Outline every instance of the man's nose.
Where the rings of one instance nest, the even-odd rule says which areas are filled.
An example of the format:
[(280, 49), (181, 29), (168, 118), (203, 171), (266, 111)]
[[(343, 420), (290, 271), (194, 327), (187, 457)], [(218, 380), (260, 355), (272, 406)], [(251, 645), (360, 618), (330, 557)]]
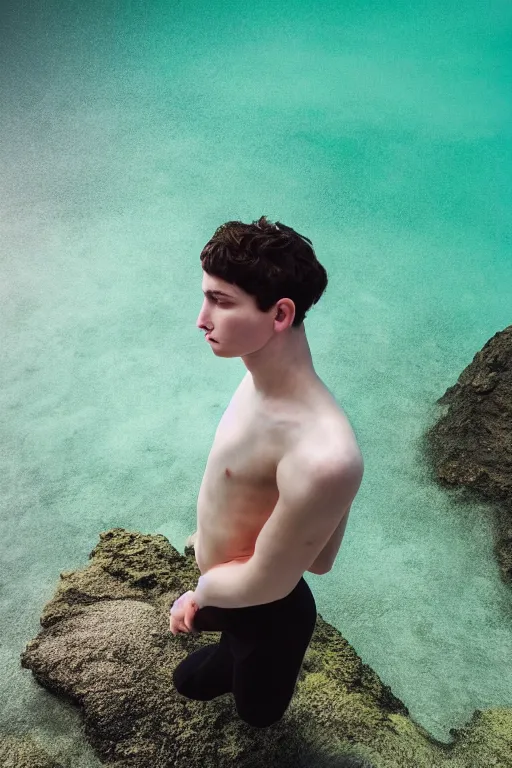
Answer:
[(197, 326), (200, 330), (201, 329), (207, 325), (208, 321), (208, 319), (207, 314), (205, 310), (205, 306), (203, 305), (200, 312), (196, 322), (196, 328)]

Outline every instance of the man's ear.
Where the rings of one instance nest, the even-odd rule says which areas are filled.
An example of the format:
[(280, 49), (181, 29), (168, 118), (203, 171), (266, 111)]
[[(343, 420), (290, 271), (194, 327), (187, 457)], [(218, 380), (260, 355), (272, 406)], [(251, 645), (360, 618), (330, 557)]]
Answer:
[[(278, 307), (275, 317), (276, 321), (282, 321), (285, 317), (285, 313), (282, 305)], [(295, 306), (290, 300), (289, 304), (286, 300), (286, 305), (287, 307), (293, 315), (290, 325), (293, 323)]]

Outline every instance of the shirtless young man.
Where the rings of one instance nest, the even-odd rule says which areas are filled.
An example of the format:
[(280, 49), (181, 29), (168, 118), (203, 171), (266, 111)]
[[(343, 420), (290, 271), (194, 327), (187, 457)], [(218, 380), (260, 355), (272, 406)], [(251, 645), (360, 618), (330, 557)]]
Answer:
[(305, 571), (320, 575), (331, 570), (343, 537), (350, 509), (363, 477), (363, 459), (347, 416), (315, 372), (303, 322), (293, 327), (296, 311), (294, 300), (284, 295), (266, 313), (259, 310), (254, 297), (239, 286), (203, 271), (202, 289), (205, 297), (197, 322), (216, 357), (241, 357), (247, 370), (218, 425), (198, 497), (198, 528), (193, 537), (196, 560), (202, 576), (194, 592), (185, 593), (173, 606), (170, 619), (172, 633), (196, 631), (195, 617), (213, 615), (217, 617), (250, 616), (249, 607), (258, 606), (262, 616), (265, 609), (286, 604), (282, 601), (300, 588), (310, 591), (302, 577)]

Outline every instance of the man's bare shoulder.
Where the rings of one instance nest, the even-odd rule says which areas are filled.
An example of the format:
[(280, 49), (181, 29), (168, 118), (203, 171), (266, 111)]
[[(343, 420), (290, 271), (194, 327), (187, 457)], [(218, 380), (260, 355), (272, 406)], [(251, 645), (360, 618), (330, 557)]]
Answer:
[(294, 444), (288, 446), (277, 467), (276, 478), (278, 487), (293, 486), (311, 489), (314, 485), (315, 492), (321, 494), (333, 487), (341, 485), (345, 490), (350, 490), (354, 498), (361, 484), (364, 471), (364, 461), (356, 436), (346, 413), (327, 389), (328, 396), (321, 399), (314, 413), (313, 418), (308, 420), (306, 429), (301, 430), (300, 437)]
[(334, 429), (329, 424), (329, 431), (319, 429), (318, 433), (308, 435), (284, 452), (277, 466), (277, 473), (297, 482), (304, 481), (308, 483), (319, 480), (327, 480), (335, 476), (346, 478), (350, 476), (363, 478), (364, 464), (362, 453), (354, 436), (347, 435)]
[(288, 451), (296, 458), (311, 462), (313, 466), (317, 467), (338, 465), (340, 468), (349, 464), (363, 465), (362, 453), (354, 431), (347, 415), (343, 409), (329, 393), (329, 399), (319, 407), (308, 422), (296, 444)]

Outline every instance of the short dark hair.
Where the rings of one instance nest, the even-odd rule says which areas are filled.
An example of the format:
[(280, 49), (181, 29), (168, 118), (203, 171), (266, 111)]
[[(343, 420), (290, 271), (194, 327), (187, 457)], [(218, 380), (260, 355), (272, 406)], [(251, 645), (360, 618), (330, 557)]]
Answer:
[(265, 313), (282, 298), (290, 298), (296, 306), (293, 327), (299, 327), (311, 306), (317, 303), (326, 289), (328, 282), (327, 272), (317, 259), (310, 240), (279, 221), (274, 224), (263, 215), (259, 220), (246, 224), (239, 221), (229, 221), (221, 225), (201, 251), (200, 258), (203, 270), (208, 274), (224, 280), (241, 288), (247, 293), (254, 296), (259, 310)]

